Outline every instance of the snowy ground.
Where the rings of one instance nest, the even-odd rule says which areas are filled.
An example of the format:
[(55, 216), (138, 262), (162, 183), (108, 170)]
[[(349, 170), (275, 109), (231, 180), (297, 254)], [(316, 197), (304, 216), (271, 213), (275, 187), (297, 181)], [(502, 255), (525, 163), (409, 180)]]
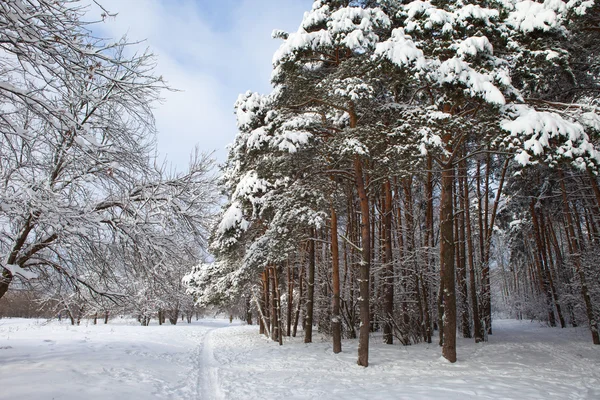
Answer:
[(281, 347), (257, 334), (257, 328), (230, 324), (228, 320), (207, 319), (188, 325), (143, 327), (117, 319), (106, 325), (72, 327), (66, 323), (1, 319), (0, 328), (0, 399), (63, 399), (257, 399), (486, 399), (600, 399), (600, 346), (593, 346), (585, 329), (551, 329), (531, 322), (495, 321), (495, 332), (488, 343), (476, 345), (469, 340), (458, 340), (459, 361), (452, 365), (440, 358), (438, 345), (387, 346), (372, 340), (369, 369), (356, 366), (356, 341), (344, 341), (344, 353), (333, 355), (329, 341), (320, 341), (306, 346), (299, 337), (288, 341)]

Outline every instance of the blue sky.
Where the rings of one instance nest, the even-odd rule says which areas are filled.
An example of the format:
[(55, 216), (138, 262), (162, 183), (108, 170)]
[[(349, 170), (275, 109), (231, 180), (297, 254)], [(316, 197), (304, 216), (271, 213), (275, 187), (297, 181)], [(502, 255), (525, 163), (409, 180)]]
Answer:
[(271, 38), (271, 32), (275, 29), (294, 31), (298, 28), (304, 12), (310, 9), (313, 0), (98, 0), (110, 13), (118, 13), (117, 17), (109, 19), (101, 25), (102, 34), (111, 37), (120, 37), (125, 34), (132, 40), (145, 40), (142, 46), (150, 48), (158, 57), (157, 73), (163, 76), (172, 87), (181, 91), (164, 93), (164, 102), (155, 106), (155, 114), (159, 131), (158, 144), (160, 155), (180, 170), (185, 169), (191, 152), (196, 144), (204, 151), (215, 151), (216, 158), (221, 162), (226, 158), (225, 146), (232, 142), (236, 132), (233, 104), (239, 94), (249, 90), (265, 93), (270, 90), (271, 59), (280, 42)]

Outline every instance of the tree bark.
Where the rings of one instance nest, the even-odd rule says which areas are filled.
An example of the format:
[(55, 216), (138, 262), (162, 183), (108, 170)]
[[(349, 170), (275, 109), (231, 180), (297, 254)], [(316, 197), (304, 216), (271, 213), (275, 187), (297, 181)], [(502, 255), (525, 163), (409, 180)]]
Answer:
[(303, 281), (304, 269), (304, 265), (305, 264), (301, 263), (301, 269), (299, 275), (299, 284), (298, 302), (295, 315), (293, 328), (292, 333), (292, 337), (296, 337), (297, 333), (297, 329), (300, 317), (300, 312), (302, 308), (303, 296)]
[(370, 311), (369, 307), (370, 287), (370, 266), (371, 252), (370, 245), (371, 241), (370, 226), (370, 212), (369, 201), (365, 188), (363, 172), (363, 165), (360, 156), (356, 155), (354, 159), (354, 168), (356, 185), (360, 202), (361, 224), (361, 261), (359, 271), (359, 292), (360, 326), (359, 335), (358, 358), (357, 364), (366, 367), (368, 366), (369, 349)]
[(458, 279), (461, 297), (461, 329), (464, 338), (472, 338), (470, 327), (469, 311), (468, 302), (469, 304), (468, 293), (466, 263), (467, 256), (466, 251), (466, 224), (470, 222), (466, 218), (466, 210), (467, 206), (462, 188), (464, 187), (463, 182), (466, 178), (467, 171), (462, 164), (459, 168), (460, 175), (457, 181), (457, 195), (459, 199), (459, 205), (461, 213), (458, 219), (458, 247), (459, 253), (458, 274)]
[(2, 274), (0, 278), (0, 300), (6, 293), (11, 283), (13, 278), (13, 274), (7, 269), (3, 268)]
[[(431, 269), (431, 258), (429, 252), (432, 247), (433, 249), (433, 162), (432, 157), (430, 154), (427, 158), (427, 180), (425, 185), (426, 203), (425, 228), (424, 240), (426, 267), (426, 273), (429, 273)], [(425, 326), (425, 339), (427, 343), (432, 343), (432, 330), (431, 315), (429, 309), (429, 297), (430, 285), (421, 274), (421, 282), (424, 300)]]
[(386, 320), (383, 330), (384, 342), (387, 344), (393, 344), (393, 334), (392, 323), (394, 312), (394, 266), (392, 257), (392, 194), (390, 181), (386, 180), (384, 184), (384, 246), (385, 266), (384, 272), (385, 276), (384, 281), (384, 312)]
[(331, 243), (332, 265), (332, 282), (333, 290), (331, 326), (333, 339), (333, 352), (337, 354), (342, 351), (341, 336), (341, 324), (340, 301), (340, 282), (339, 259), (339, 252), (337, 215), (334, 207), (332, 205), (331, 210)]
[(287, 263), (288, 292), (287, 313), (286, 325), (287, 332), (286, 330), (286, 334), (289, 338), (291, 335), (292, 316), (293, 312), (293, 286), (294, 282), (293, 275), (293, 271), (290, 265), (289, 260)]
[(441, 280), (443, 287), (443, 302), (444, 306), (443, 327), (443, 339), (442, 354), (446, 359), (452, 363), (456, 362), (456, 311), (455, 288), (454, 242), (453, 215), (453, 199), (454, 169), (450, 163), (443, 166), (441, 182), (440, 221), (440, 242)]
[(315, 234), (314, 230), (311, 230), (311, 238), (309, 242), (309, 255), (307, 288), (306, 311), (305, 332), (304, 343), (311, 343), (312, 341), (313, 315), (314, 309), (314, 295), (315, 273), (315, 242), (313, 238)]
[(272, 273), (273, 285), (274, 291), (273, 295), (274, 309), (274, 315), (276, 319), (275, 324), (275, 330), (276, 334), (274, 340), (278, 341), (279, 345), (283, 344), (282, 314), (281, 309), (281, 297), (279, 281), (279, 275), (277, 267), (271, 267)]

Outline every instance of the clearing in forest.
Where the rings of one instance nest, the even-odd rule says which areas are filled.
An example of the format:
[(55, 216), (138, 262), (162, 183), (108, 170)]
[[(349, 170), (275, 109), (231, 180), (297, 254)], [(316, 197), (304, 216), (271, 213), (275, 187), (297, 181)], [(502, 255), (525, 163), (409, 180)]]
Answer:
[(452, 365), (441, 358), (437, 344), (422, 344), (407, 346), (381, 344), (381, 336), (371, 338), (371, 362), (368, 368), (357, 367), (355, 358), (357, 341), (344, 340), (342, 353), (333, 355), (331, 341), (325, 338), (310, 344), (303, 344), (301, 336), (287, 340), (280, 346), (257, 333), (258, 327), (232, 324), (227, 320), (206, 319), (190, 324), (141, 327), (129, 321), (115, 319), (107, 325), (70, 326), (65, 322), (13, 319), (1, 319), (0, 324), (0, 399), (38, 400), (43, 399), (188, 399), (308, 399), (312, 398), (345, 399), (600, 399), (600, 350), (591, 345), (586, 328), (548, 328), (536, 322), (504, 320), (495, 321), (495, 333), (487, 343), (476, 344), (466, 339), (458, 341), (458, 362)]

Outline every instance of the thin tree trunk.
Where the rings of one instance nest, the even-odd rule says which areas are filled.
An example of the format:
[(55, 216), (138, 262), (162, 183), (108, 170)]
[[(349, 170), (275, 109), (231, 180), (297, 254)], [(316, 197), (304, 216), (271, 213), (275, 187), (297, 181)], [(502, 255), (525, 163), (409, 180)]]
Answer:
[(300, 317), (300, 313), (302, 308), (303, 298), (303, 285), (304, 265), (302, 261), (301, 265), (301, 269), (299, 275), (299, 287), (298, 302), (297, 306), (294, 320), (294, 324), (292, 332), (292, 337), (296, 337), (297, 333), (297, 329)]
[(489, 263), (490, 259), (491, 233), (489, 215), (489, 199), (490, 187), (491, 161), (490, 154), (488, 151), (486, 163), (484, 207), (484, 235), (485, 247), (484, 256), (482, 264), (481, 276), (482, 298), (482, 304), (483, 318), (485, 325), (485, 330), (488, 335), (492, 335), (491, 302), (490, 267)]
[(306, 320), (304, 328), (305, 332), (304, 343), (312, 343), (313, 314), (314, 310), (314, 295), (315, 273), (315, 242), (313, 239), (315, 235), (314, 230), (311, 230), (311, 238), (309, 242), (309, 255), (307, 291), (306, 308)]
[(271, 311), (270, 309), (271, 317), (271, 323), (272, 341), (278, 341), (280, 336), (279, 325), (279, 314), (277, 304), (277, 290), (275, 272), (276, 272), (274, 267), (267, 267), (271, 289), (270, 298), (271, 296)]
[[(433, 246), (433, 163), (432, 156), (428, 154), (427, 161), (427, 180), (425, 185), (426, 203), (425, 230), (424, 241), (426, 265), (426, 273), (430, 273), (431, 267), (431, 263), (430, 250)], [(421, 273), (421, 282), (424, 300), (425, 326), (425, 339), (427, 343), (432, 343), (432, 327), (431, 316), (429, 308), (429, 289), (430, 291), (429, 279), (426, 284), (426, 281)]]
[(279, 275), (277, 267), (272, 267), (272, 274), (273, 278), (274, 290), (275, 315), (277, 320), (275, 326), (277, 334), (277, 340), (279, 343), (279, 345), (283, 345), (283, 334), (281, 302), (281, 297), (279, 281)]
[(337, 215), (334, 207), (332, 205), (331, 210), (331, 244), (332, 266), (332, 284), (333, 288), (332, 313), (331, 325), (333, 340), (333, 352), (337, 354), (342, 351), (341, 336), (341, 324), (340, 301), (340, 282), (339, 259), (339, 252)]
[(466, 263), (467, 256), (466, 251), (466, 224), (470, 222), (466, 218), (466, 210), (467, 206), (462, 188), (464, 187), (463, 181), (467, 179), (466, 177), (467, 171), (462, 165), (459, 168), (459, 177), (457, 180), (457, 193), (459, 200), (459, 205), (461, 212), (458, 222), (459, 226), (458, 233), (458, 239), (459, 243), (458, 248), (460, 254), (458, 266), (458, 279), (461, 297), (461, 329), (464, 338), (472, 338), (470, 327), (469, 311), (468, 302), (469, 304), (468, 293)]
[(287, 329), (286, 334), (289, 338), (291, 335), (292, 316), (293, 312), (293, 286), (294, 282), (293, 275), (293, 271), (288, 260), (287, 264), (288, 292), (287, 313), (286, 326)]
[(271, 315), (269, 311), (270, 305), (270, 285), (268, 269), (263, 272), (263, 277), (264, 303), (263, 312), (264, 310), (265, 329), (265, 333), (268, 333), (268, 337), (272, 336), (271, 331), (272, 333), (271, 322)]
[(384, 312), (386, 321), (383, 330), (384, 342), (387, 344), (393, 344), (393, 330), (392, 323), (394, 312), (394, 266), (392, 257), (392, 212), (393, 214), (391, 184), (388, 179), (384, 184), (384, 246), (385, 266), (384, 272), (385, 276), (384, 281)]
[[(465, 175), (464, 184), (465, 214), (466, 226), (466, 235), (468, 251), (467, 249), (469, 268), (469, 277), (471, 305), (473, 316), (473, 333), (476, 343), (483, 342), (483, 333), (479, 311), (475, 273), (474, 251), (475, 251), (472, 234), (472, 229), (470, 211), (469, 186), (467, 177)], [(466, 171), (466, 165), (463, 166), (464, 170)]]

